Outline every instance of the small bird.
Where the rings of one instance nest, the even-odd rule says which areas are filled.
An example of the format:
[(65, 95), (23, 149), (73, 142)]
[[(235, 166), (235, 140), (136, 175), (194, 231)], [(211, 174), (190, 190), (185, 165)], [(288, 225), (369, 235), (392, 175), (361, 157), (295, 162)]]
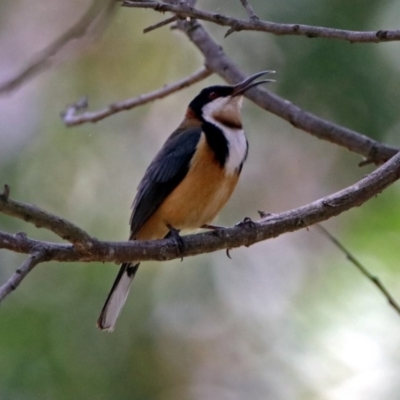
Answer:
[[(140, 183), (132, 206), (133, 210), (130, 221), (130, 240), (151, 240), (172, 237), (179, 239), (179, 231), (207, 227), (217, 215), (229, 199), (236, 185), (248, 152), (248, 143), (242, 126), (241, 113), (242, 96), (244, 92), (257, 85), (273, 81), (269, 79), (259, 81), (255, 79), (274, 71), (262, 71), (233, 86), (213, 86), (203, 89), (189, 104), (184, 119), (177, 129), (170, 135), (147, 169)], [(140, 265), (132, 261), (121, 265), (119, 272), (103, 307), (97, 322), (98, 327), (102, 330), (112, 331), (127, 297), (131, 283)]]

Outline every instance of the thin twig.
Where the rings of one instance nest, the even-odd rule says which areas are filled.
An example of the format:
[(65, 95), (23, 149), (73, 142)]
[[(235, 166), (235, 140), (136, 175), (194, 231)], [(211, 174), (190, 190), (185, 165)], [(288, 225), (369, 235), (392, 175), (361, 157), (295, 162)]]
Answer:
[(400, 307), (399, 305), (390, 293), (377, 277), (373, 275), (344, 247), (342, 243), (321, 225), (317, 223), (316, 228), (319, 230), (339, 249), (345, 254), (347, 258), (366, 278), (372, 282), (384, 296), (392, 307), (395, 309), (398, 314), (400, 314)]
[(24, 262), (15, 272), (0, 288), (0, 303), (8, 295), (18, 287), (22, 281), (35, 266), (40, 263), (46, 259), (46, 255), (45, 251), (41, 250), (37, 250), (37, 251), (30, 255)]
[(240, 0), (248, 15), (251, 20), (259, 20), (259, 18), (256, 14), (253, 8), (249, 2), (248, 0)]
[(0, 195), (0, 212), (4, 214), (18, 218), (33, 224), (38, 227), (49, 229), (51, 231), (62, 238), (74, 244), (85, 248), (92, 247), (96, 239), (93, 238), (80, 228), (72, 223), (62, 218), (47, 212), (35, 206), (18, 202), (11, 199), (3, 194), (4, 195)]
[[(316, 137), (344, 147), (351, 151), (355, 152), (378, 164), (384, 162), (397, 153), (399, 149), (394, 147), (382, 144), (358, 132), (323, 119), (303, 110), (299, 107), (287, 100), (262, 88), (256, 87), (250, 91), (246, 92), (245, 96), (264, 109), (284, 119), (297, 128), (301, 129), (311, 134)], [(224, 52), (220, 44), (215, 41), (198, 21), (188, 21), (178, 21), (178, 26), (198, 48), (205, 58), (205, 63), (211, 70), (219, 75), (229, 83), (234, 84), (242, 80), (247, 76), (238, 67)]]
[(147, 33), (152, 31), (169, 24), (174, 22), (178, 20), (179, 18), (179, 17), (175, 15), (157, 23), (148, 27), (143, 30), (143, 33)]
[(52, 64), (53, 58), (58, 53), (70, 42), (75, 39), (82, 37), (87, 34), (87, 32), (93, 28), (93, 24), (99, 22), (99, 15), (102, 23), (110, 15), (115, 6), (115, 0), (110, 0), (106, 3), (93, 0), (85, 14), (70, 28), (58, 38), (39, 53), (29, 62), (27, 66), (10, 79), (3, 83), (0, 83), (0, 93), (6, 93), (15, 90), (28, 80), (36, 75), (44, 69)]
[(129, 110), (133, 108), (167, 96), (173, 93), (198, 82), (210, 76), (213, 73), (206, 67), (202, 67), (202, 68), (185, 78), (156, 90), (131, 99), (126, 100), (113, 103), (101, 110), (90, 112), (85, 112), (81, 114), (76, 114), (82, 107), (81, 102), (79, 105), (75, 104), (69, 106), (62, 116), (65, 125), (69, 127), (78, 125), (89, 122), (94, 123), (111, 115), (125, 110)]
[[(38, 241), (30, 238), (25, 234), (21, 233), (13, 234), (2, 232), (0, 230), (0, 248), (6, 249), (15, 252), (25, 254), (30, 254), (39, 248), (48, 248), (53, 249), (53, 243), (49, 242)], [(69, 245), (62, 244), (65, 250), (67, 245), (72, 248), (74, 246)]]
[(171, 12), (183, 19), (188, 17), (192, 19), (202, 20), (214, 23), (223, 26), (229, 26), (230, 30), (241, 31), (245, 30), (250, 31), (261, 31), (278, 35), (290, 35), (305, 36), (309, 38), (317, 38), (338, 39), (348, 41), (352, 43), (376, 43), (400, 40), (400, 30), (357, 31), (339, 29), (298, 24), (288, 24), (278, 23), (256, 19), (246, 20), (229, 17), (224, 15), (200, 10), (184, 3), (173, 5), (161, 2), (154, 1), (142, 2), (125, 0), (121, 6), (137, 8), (149, 8), (159, 12)]

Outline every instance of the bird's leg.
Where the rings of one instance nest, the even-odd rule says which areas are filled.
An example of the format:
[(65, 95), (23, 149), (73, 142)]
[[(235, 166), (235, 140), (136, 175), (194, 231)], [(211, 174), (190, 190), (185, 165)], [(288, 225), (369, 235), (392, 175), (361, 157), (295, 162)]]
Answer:
[(179, 253), (181, 253), (182, 252), (184, 247), (184, 243), (182, 238), (179, 233), (180, 231), (169, 224), (167, 224), (168, 230), (169, 228), (169, 232), (166, 236), (166, 238), (172, 239), (175, 243), (178, 249)]

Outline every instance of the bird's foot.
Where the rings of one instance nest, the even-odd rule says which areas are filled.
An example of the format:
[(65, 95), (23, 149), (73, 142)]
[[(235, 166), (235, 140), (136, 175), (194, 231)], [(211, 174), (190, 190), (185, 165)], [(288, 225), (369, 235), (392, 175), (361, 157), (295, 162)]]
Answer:
[(235, 223), (235, 227), (254, 227), (258, 224), (251, 219), (252, 218), (246, 217), (243, 220), (236, 224)]
[[(183, 251), (184, 247), (184, 243), (182, 238), (179, 232), (181, 232), (168, 223), (167, 226), (169, 230), (169, 232), (166, 237), (173, 240), (178, 250), (178, 251), (180, 255)], [(183, 259), (183, 257), (181, 257), (181, 262)]]

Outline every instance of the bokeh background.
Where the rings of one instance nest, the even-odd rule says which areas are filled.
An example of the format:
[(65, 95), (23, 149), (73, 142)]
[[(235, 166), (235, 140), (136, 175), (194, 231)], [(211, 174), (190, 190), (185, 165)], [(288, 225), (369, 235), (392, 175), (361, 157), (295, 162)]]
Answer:
[[(313, 228), (231, 252), (232, 261), (221, 252), (159, 264), (149, 262), (141, 267), (115, 332), (108, 334), (96, 330), (95, 321), (119, 267), (113, 264), (41, 264), (32, 272), (16, 292), (7, 298), (0, 310), (0, 399), (50, 399), (263, 400), (267, 399), (386, 400), (400, 398), (400, 319), (377, 290), (323, 237)], [(51, 67), (14, 92), (0, 96), (0, 184), (9, 183), (14, 199), (34, 204), (69, 219), (100, 239), (126, 240), (130, 207), (137, 185), (145, 169), (169, 133), (180, 123), (186, 105), (202, 87), (222, 81), (216, 76), (152, 104), (113, 116), (95, 124), (66, 129), (59, 116), (68, 104), (87, 94), (93, 111), (114, 101), (139, 95), (190, 74), (202, 65), (202, 57), (181, 33), (165, 27), (143, 36), (142, 30), (164, 17), (153, 12), (115, 7), (91, 34), (68, 45)], [(400, 146), (399, 43), (351, 44), (341, 41), (241, 32), (224, 39), (225, 28), (205, 24), (237, 64), (249, 74), (265, 69), (277, 69), (277, 82), (268, 88), (316, 114), (388, 143)], [(316, 139), (245, 100), (243, 117), (250, 144), (249, 158), (235, 194), (216, 222), (230, 226), (246, 216), (256, 218), (258, 209), (276, 213), (305, 204), (355, 182), (373, 167), (356, 167), (361, 157)], [(374, 274), (379, 276), (396, 298), (400, 300), (399, 235), (399, 188), (396, 184), (365, 205), (352, 210), (325, 224)], [(0, 83), (26, 66), (29, 60), (76, 21), (90, 5), (89, 1), (55, 1), (4, 0), (0, 1)], [(395, 0), (251, 0), (261, 19), (361, 30), (398, 29), (400, 3)], [(9, 232), (23, 231), (35, 238), (58, 241), (57, 236), (0, 214), (0, 229)], [(238, 0), (198, 1), (198, 7), (242, 17), (246, 16)], [(25, 258), (0, 249), (0, 282), (4, 282)]]

